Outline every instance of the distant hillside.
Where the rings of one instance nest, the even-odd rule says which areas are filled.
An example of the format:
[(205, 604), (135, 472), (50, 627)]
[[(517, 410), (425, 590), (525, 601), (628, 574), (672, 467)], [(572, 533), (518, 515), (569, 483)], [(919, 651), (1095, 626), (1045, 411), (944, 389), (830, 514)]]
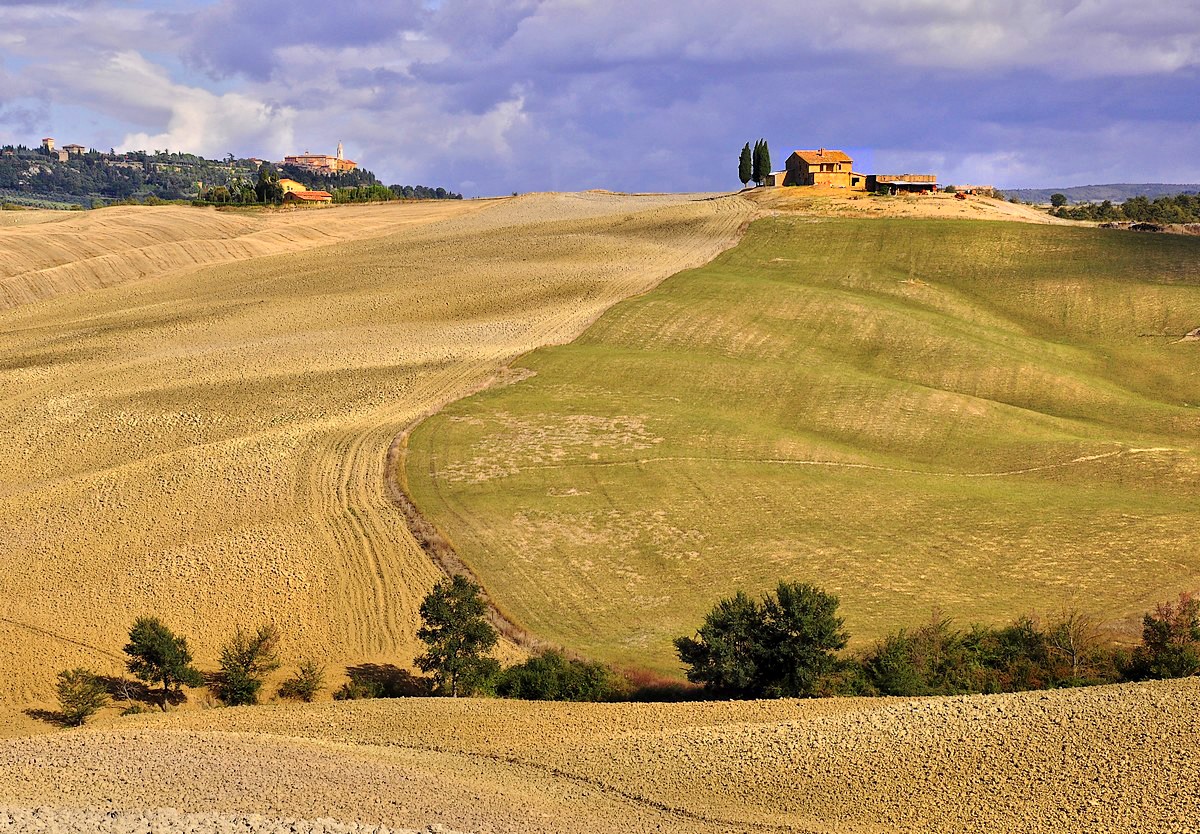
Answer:
[(1149, 183), (1139, 184), (1120, 183), (1111, 184), (1039, 189), (1003, 189), (1006, 197), (1014, 197), (1024, 202), (1035, 203), (1049, 203), (1052, 194), (1062, 193), (1070, 203), (1111, 201), (1115, 203), (1137, 196), (1144, 196), (1152, 199), (1157, 197), (1200, 192), (1200, 184), (1175, 184)]

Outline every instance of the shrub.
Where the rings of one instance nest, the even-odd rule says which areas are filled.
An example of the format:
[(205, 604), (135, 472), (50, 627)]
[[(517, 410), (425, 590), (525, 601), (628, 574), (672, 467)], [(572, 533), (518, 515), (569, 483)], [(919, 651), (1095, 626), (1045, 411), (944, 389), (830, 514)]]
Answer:
[(56, 691), (62, 718), (65, 723), (72, 726), (80, 726), (100, 709), (108, 704), (109, 698), (106, 687), (102, 679), (86, 668), (77, 668), (70, 670), (60, 671), (57, 675)]
[(568, 658), (560, 651), (550, 650), (502, 671), (496, 681), (495, 692), (502, 697), (530, 700), (561, 701), (608, 701), (619, 697), (626, 691), (622, 681), (613, 671), (603, 664)]
[(839, 599), (810, 584), (780, 582), (774, 594), (765, 595), (760, 605), (739, 591), (733, 598), (721, 600), (707, 616), (695, 639), (683, 636), (674, 641), (681, 660), (688, 666), (687, 678), (716, 693), (738, 697), (808, 697), (818, 693), (823, 677), (835, 671), (837, 662), (833, 652), (844, 647), (848, 639), (841, 619), (835, 615)]
[(299, 662), (297, 673), (283, 682), (278, 691), (279, 697), (306, 702), (312, 702), (324, 686), (325, 682), (325, 668), (317, 664), (315, 660), (305, 659)]
[(233, 639), (222, 649), (219, 671), (213, 678), (214, 691), (223, 703), (230, 706), (256, 704), (265, 678), (279, 667), (277, 648), (279, 640), (279, 632), (273, 624), (263, 624), (252, 634), (245, 632), (239, 627)]

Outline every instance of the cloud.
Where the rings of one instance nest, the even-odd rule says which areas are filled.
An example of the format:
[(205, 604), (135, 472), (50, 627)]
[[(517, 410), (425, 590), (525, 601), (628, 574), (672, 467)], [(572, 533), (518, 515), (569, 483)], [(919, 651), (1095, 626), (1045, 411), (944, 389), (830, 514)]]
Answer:
[[(1200, 164), (1176, 137), (1193, 136), (1200, 111), (1200, 6), (1170, 0), (842, 0), (760, 0), (735, 7), (722, 0), (662, 0), (650, 6), (629, 0), (399, 0), (393, 3), (244, 0), (16, 4), (0, 0), (0, 48), (25, 63), (6, 67), (14, 89), (35, 89), (55, 105), (89, 109), (125, 126), (124, 145), (267, 155), (346, 144), (347, 152), (389, 181), (419, 182), (491, 193), (549, 188), (710, 189), (734, 186), (736, 153), (744, 141), (766, 136), (780, 164), (792, 145), (865, 148), (878, 166), (929, 168), (958, 179), (993, 180), (999, 185), (1065, 184), (1061, 178), (1200, 178)], [(96, 136), (89, 142), (107, 148), (115, 138)], [(1147, 146), (1161, 152), (1130, 154)]]

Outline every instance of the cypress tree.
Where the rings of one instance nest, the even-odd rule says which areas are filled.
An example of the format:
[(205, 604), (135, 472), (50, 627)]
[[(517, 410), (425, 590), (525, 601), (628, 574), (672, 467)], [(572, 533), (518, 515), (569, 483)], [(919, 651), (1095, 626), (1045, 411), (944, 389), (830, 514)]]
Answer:
[(771, 172), (771, 161), (769, 148), (765, 138), (760, 141), (760, 150), (761, 158), (759, 164), (759, 168), (761, 176), (761, 180), (765, 181)]
[(754, 146), (752, 154), (752, 179), (756, 185), (760, 185), (763, 180), (763, 175), (761, 167), (761, 152), (762, 140), (757, 140)]
[(746, 143), (741, 152), (739, 159), (739, 179), (744, 187), (752, 179), (753, 171), (753, 162), (751, 149), (749, 143)]

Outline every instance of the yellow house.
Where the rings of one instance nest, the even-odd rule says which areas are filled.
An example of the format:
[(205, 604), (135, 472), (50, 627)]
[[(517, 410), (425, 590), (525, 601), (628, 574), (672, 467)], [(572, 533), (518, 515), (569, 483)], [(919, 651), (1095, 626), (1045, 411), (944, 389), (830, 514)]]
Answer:
[(284, 194), (295, 192), (303, 192), (308, 190), (307, 186), (295, 180), (287, 178), (280, 178), (279, 185)]
[(852, 171), (853, 160), (842, 151), (821, 148), (817, 150), (796, 150), (786, 160), (786, 185), (815, 185), (856, 190), (866, 190), (866, 176)]

